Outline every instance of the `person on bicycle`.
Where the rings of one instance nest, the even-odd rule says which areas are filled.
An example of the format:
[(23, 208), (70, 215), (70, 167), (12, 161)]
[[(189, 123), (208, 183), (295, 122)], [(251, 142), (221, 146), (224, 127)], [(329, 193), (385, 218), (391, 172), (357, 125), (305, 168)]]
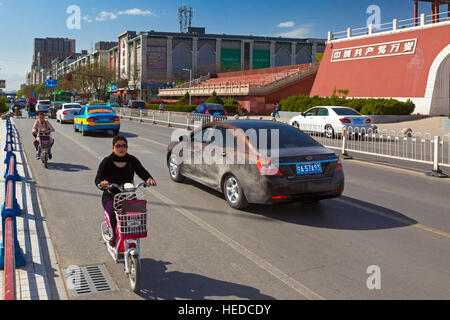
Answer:
[(102, 204), (109, 217), (113, 233), (113, 237), (110, 241), (110, 246), (115, 247), (115, 232), (117, 223), (114, 208), (114, 196), (121, 191), (116, 188), (107, 189), (108, 184), (113, 184), (122, 185), (126, 183), (133, 183), (135, 174), (136, 174), (150, 186), (156, 186), (156, 182), (147, 170), (142, 165), (138, 159), (128, 153), (128, 142), (126, 138), (122, 136), (116, 136), (113, 140), (112, 154), (109, 156), (103, 159), (99, 166), (95, 180), (95, 184), (96, 186), (100, 185), (104, 190), (102, 198)]
[[(38, 133), (43, 131), (46, 132), (50, 133), (55, 132), (55, 130), (51, 124), (50, 123), (50, 122), (45, 119), (45, 115), (42, 111), (38, 113), (38, 118), (35, 123), (32, 130), (32, 134), (35, 138), (34, 143), (33, 141), (36, 151), (37, 151), (36, 158), (38, 161), (40, 158), (40, 143)], [(49, 159), (52, 159), (52, 155), (51, 150), (53, 146), (54, 142), (54, 138), (50, 137), (51, 146), (49, 150)]]

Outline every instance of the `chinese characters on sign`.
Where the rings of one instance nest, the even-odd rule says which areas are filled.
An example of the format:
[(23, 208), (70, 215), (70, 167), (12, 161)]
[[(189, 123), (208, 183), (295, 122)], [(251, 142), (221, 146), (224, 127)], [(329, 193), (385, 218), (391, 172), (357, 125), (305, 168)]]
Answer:
[(402, 55), (410, 54), (414, 54), (416, 49), (417, 41), (417, 37), (416, 39), (400, 40), (398, 41), (367, 45), (348, 48), (335, 49), (332, 53), (331, 62), (335, 62), (353, 60), (374, 58), (383, 57)]
[(147, 59), (147, 68), (154, 69), (166, 69), (167, 67), (167, 47), (163, 46), (148, 46)]
[(121, 78), (127, 78), (128, 74), (128, 63), (127, 65), (128, 59), (128, 53), (127, 40), (123, 38), (120, 50), (120, 58), (119, 56), (120, 62), (120, 70)]

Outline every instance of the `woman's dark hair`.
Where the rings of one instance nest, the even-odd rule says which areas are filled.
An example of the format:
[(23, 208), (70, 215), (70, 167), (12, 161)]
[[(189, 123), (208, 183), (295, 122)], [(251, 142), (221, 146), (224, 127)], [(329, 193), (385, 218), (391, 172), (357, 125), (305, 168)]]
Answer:
[(123, 136), (117, 136), (113, 138), (113, 148), (117, 142), (122, 141), (123, 141), (128, 144), (128, 143), (127, 139)]

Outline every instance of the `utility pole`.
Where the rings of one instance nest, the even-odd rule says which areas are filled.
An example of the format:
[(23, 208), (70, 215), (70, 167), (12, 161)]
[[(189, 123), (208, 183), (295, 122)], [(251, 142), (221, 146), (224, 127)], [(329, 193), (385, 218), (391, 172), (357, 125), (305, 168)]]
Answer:
[(189, 105), (192, 105), (191, 87), (192, 85), (192, 70), (190, 69), (184, 68), (183, 71), (188, 71), (190, 75), (189, 88)]

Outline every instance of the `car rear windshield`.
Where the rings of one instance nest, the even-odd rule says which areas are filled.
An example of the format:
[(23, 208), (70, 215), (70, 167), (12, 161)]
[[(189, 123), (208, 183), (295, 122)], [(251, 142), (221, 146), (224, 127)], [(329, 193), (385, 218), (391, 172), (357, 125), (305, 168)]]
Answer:
[(337, 115), (344, 116), (351, 116), (353, 115), (358, 116), (362, 115), (353, 109), (349, 108), (333, 108), (333, 110)]
[(89, 108), (88, 110), (88, 114), (101, 113), (110, 113), (114, 114), (115, 113), (113, 109), (106, 107), (100, 107), (96, 108)]
[(50, 104), (52, 103), (48, 100), (43, 100), (38, 103), (40, 104), (46, 104), (44, 105), (49, 104)]
[(219, 104), (206, 104), (206, 109), (210, 111), (223, 111), (225, 110), (223, 106)]
[(75, 105), (64, 105), (64, 108), (67, 109), (79, 109), (82, 107), (79, 105), (73, 104)]
[[(270, 150), (272, 147), (277, 148), (277, 144), (280, 149), (294, 148), (298, 148), (320, 146), (320, 144), (301, 131), (291, 126), (269, 122), (252, 123), (252, 121), (242, 121), (231, 123), (243, 130), (249, 140), (250, 144), (259, 150)], [(255, 132), (256, 134), (256, 146), (255, 143)], [(253, 128), (255, 131), (251, 131)]]

